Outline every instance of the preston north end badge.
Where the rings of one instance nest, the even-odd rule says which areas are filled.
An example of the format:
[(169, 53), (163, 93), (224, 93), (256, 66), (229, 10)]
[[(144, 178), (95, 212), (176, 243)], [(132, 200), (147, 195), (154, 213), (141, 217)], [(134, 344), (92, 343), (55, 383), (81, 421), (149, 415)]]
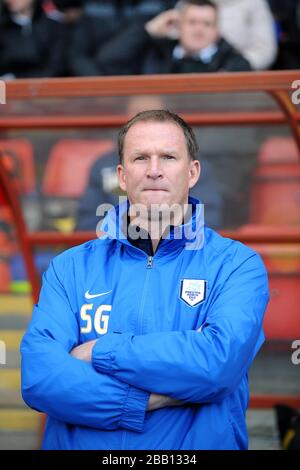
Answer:
[(180, 298), (190, 306), (194, 307), (198, 305), (205, 300), (206, 294), (206, 288), (207, 282), (206, 280), (190, 279), (183, 279), (181, 282)]

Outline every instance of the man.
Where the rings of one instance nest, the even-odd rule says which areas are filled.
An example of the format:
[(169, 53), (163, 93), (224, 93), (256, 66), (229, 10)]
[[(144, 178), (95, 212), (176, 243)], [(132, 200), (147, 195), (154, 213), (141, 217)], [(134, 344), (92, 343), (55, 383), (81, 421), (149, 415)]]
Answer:
[(41, 0), (4, 0), (4, 4), (0, 16), (0, 77), (6, 79), (48, 77), (54, 77), (62, 75), (64, 72), (63, 64), (64, 48), (63, 42), (64, 38), (64, 26), (60, 23), (46, 16), (42, 8)]
[(135, 21), (126, 29), (106, 43), (102, 48), (97, 57), (97, 64), (102, 73), (107, 75), (135, 73), (151, 74), (172, 73), (201, 73), (233, 71), (251, 71), (250, 63), (224, 39), (220, 35), (218, 23), (218, 10), (216, 5), (209, 0), (184, 0), (179, 2), (177, 8), (163, 12), (145, 24)]
[[(25, 402), (34, 409), (47, 413), (48, 417), (43, 444), (43, 449), (247, 449), (245, 414), (249, 400), (247, 371), (264, 340), (262, 321), (269, 297), (266, 271), (259, 255), (239, 242), (223, 238), (203, 224), (203, 211), (200, 202), (187, 195), (200, 176), (200, 164), (196, 157), (198, 149), (193, 131), (178, 115), (162, 110), (152, 110), (139, 113), (122, 128), (119, 135), (119, 151), (121, 162), (117, 168), (120, 187), (127, 193), (128, 200), (108, 212), (103, 224), (104, 236), (66, 251), (54, 259), (44, 277), (39, 302), (34, 308), (33, 317), (21, 344), (22, 364), (22, 392)], [(168, 224), (168, 211), (173, 208)]]

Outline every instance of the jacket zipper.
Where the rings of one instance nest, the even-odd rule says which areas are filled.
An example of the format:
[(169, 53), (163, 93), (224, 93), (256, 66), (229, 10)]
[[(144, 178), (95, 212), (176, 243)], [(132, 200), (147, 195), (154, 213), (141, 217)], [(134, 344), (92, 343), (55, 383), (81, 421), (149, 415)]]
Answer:
[(140, 309), (138, 320), (138, 334), (142, 334), (144, 311), (145, 302), (147, 289), (148, 285), (149, 279), (153, 265), (153, 256), (148, 256), (147, 259), (147, 263), (146, 267), (148, 271), (147, 272), (142, 295), (142, 299)]
[[(150, 270), (153, 267), (153, 256), (148, 256), (147, 259), (146, 269), (150, 271), (147, 271), (143, 290), (142, 299), (138, 320), (138, 331), (141, 335), (142, 333), (143, 319), (144, 306), (145, 304), (146, 292), (148, 284), (151, 271)], [(123, 431), (121, 449), (125, 449), (126, 440), (127, 436), (127, 431), (125, 430)]]

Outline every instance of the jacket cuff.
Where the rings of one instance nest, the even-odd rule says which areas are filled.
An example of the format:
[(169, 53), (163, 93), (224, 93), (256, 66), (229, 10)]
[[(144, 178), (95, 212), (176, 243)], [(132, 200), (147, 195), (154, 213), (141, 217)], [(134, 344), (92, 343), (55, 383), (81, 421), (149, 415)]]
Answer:
[(119, 349), (124, 342), (129, 341), (133, 335), (130, 333), (107, 333), (97, 340), (93, 348), (92, 353), (91, 362), (94, 368), (99, 372), (105, 373), (111, 375), (113, 375), (117, 368), (115, 361)]
[(128, 392), (120, 422), (120, 427), (124, 428), (138, 432), (142, 432), (144, 429), (146, 412), (150, 395), (150, 393), (130, 386)]
[[(119, 333), (108, 333), (99, 338), (95, 344), (92, 351), (92, 366), (99, 372), (105, 373), (112, 376), (117, 369), (115, 361), (119, 349), (124, 342), (128, 342), (133, 335), (130, 333), (117, 334)], [(142, 432), (144, 429), (145, 416), (148, 404), (150, 393), (132, 386), (128, 386), (128, 390), (120, 420), (119, 426), (131, 430), (138, 432)]]

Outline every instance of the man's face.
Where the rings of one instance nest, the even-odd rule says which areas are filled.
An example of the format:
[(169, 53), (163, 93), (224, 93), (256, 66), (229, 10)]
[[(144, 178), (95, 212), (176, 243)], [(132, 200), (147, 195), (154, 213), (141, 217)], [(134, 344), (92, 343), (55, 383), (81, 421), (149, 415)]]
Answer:
[(34, 0), (4, 0), (4, 1), (6, 4), (9, 11), (14, 14), (21, 13), (22, 13), (29, 9), (33, 6), (34, 2)]
[(187, 5), (182, 11), (179, 24), (180, 38), (180, 42), (181, 44), (187, 52), (192, 53), (196, 52), (214, 43), (218, 40), (219, 34), (217, 20), (217, 13), (215, 9), (209, 6), (205, 6)]
[(119, 183), (122, 190), (126, 192), (131, 204), (143, 204), (149, 210), (152, 204), (167, 204), (170, 208), (171, 204), (182, 204), (187, 203), (189, 189), (195, 185), (200, 175), (200, 161), (190, 159), (183, 131), (177, 124), (169, 122), (151, 122), (139, 122), (133, 125), (128, 131), (124, 141), (123, 164), (117, 167)]

